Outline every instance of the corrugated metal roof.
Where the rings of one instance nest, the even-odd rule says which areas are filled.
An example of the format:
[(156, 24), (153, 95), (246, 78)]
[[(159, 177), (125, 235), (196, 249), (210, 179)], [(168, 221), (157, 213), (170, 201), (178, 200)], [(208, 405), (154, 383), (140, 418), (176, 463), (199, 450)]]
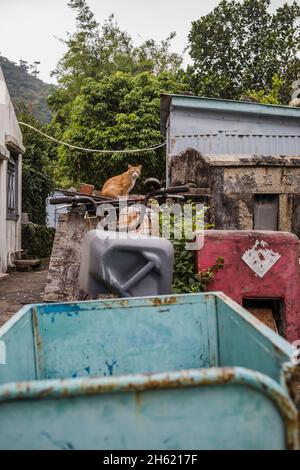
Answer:
[(189, 147), (193, 148), (203, 154), (208, 155), (218, 154), (229, 155), (233, 154), (238, 155), (244, 154), (259, 155), (295, 156), (300, 154), (300, 108), (286, 106), (268, 105), (247, 102), (177, 95), (161, 95), (161, 121), (162, 131), (166, 132), (167, 150), (168, 155), (177, 155)]
[(160, 111), (161, 115), (161, 131), (164, 135), (166, 132), (166, 126), (171, 107), (199, 109), (213, 111), (232, 112), (254, 114), (269, 116), (273, 116), (289, 118), (300, 118), (300, 108), (293, 107), (289, 106), (265, 104), (241, 101), (229, 100), (186, 95), (177, 95), (161, 94), (161, 101)]

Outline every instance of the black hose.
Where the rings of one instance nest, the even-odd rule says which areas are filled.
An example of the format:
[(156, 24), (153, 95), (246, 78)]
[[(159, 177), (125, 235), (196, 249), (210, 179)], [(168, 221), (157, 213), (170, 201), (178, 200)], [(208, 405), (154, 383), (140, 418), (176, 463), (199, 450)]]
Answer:
[(65, 204), (71, 204), (75, 207), (79, 204), (83, 203), (90, 204), (97, 208), (96, 202), (95, 202), (93, 198), (86, 196), (80, 196), (74, 195), (76, 196), (64, 196), (54, 197), (50, 198), (50, 204), (52, 205)]

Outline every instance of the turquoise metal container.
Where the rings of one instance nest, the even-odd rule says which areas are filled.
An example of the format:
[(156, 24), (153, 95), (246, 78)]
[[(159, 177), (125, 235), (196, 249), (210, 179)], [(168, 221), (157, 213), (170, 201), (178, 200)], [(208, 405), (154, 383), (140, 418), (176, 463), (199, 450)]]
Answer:
[(82, 302), (26, 306), (0, 329), (0, 339), (6, 347), (6, 364), (0, 366), (0, 449), (268, 449), (297, 449), (299, 445), (298, 414), (290, 395), (297, 366), (292, 363), (293, 347), (222, 293), (209, 293)]

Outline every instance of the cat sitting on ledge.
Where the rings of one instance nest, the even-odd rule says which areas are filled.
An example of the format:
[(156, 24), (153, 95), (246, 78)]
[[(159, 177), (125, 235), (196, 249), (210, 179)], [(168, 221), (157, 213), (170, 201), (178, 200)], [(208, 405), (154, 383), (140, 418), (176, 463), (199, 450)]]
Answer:
[(137, 179), (141, 173), (142, 165), (134, 166), (128, 164), (128, 170), (122, 174), (113, 177), (107, 180), (104, 184), (100, 194), (104, 197), (112, 198), (116, 198), (122, 196), (127, 196), (134, 187)]

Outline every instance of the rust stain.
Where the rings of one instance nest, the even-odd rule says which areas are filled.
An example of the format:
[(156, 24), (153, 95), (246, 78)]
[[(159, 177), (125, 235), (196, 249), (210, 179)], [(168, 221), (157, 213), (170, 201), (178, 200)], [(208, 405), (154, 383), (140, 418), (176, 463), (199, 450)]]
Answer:
[[(291, 407), (289, 403), (284, 396), (273, 389), (271, 395), (276, 404), (284, 411), (284, 419), (286, 426), (286, 444), (288, 450), (298, 450), (300, 447), (300, 418), (298, 413), (296, 419), (290, 417), (292, 413)], [(260, 381), (259, 373), (253, 371), (254, 375), (256, 376), (258, 381)], [(266, 384), (260, 383), (263, 389), (267, 390), (268, 388)], [(295, 445), (295, 435), (299, 436), (298, 437), (298, 441)], [(293, 398), (290, 392), (290, 398), (294, 399)], [(286, 382), (288, 381), (286, 376)], [(296, 404), (297, 409), (299, 409)]]
[[(148, 381), (139, 383), (131, 382), (124, 386), (114, 382), (98, 384), (91, 383), (87, 386), (88, 380), (83, 382), (82, 386), (75, 390), (70, 390), (64, 382), (65, 379), (61, 379), (62, 388), (59, 393), (60, 397), (70, 397), (76, 395), (94, 395), (100, 393), (108, 393), (117, 391), (130, 392), (134, 392), (134, 399), (136, 412), (140, 414), (143, 401), (143, 391), (148, 390), (178, 388), (190, 386), (203, 386), (208, 384), (212, 385), (212, 378), (209, 372), (202, 369), (202, 379), (200, 385), (198, 379), (190, 375), (188, 371), (182, 371), (181, 377), (175, 378), (167, 374), (162, 380), (152, 377), (151, 373), (142, 375), (148, 375)], [(296, 420), (290, 404), (286, 397), (274, 390), (272, 390), (271, 396), (276, 404), (284, 411), (284, 417), (286, 425), (286, 444), (288, 449), (296, 449), (300, 442), (299, 427), (299, 412)], [(291, 396), (299, 411), (300, 408), (300, 366), (296, 366), (286, 372), (286, 381)], [(230, 383), (236, 376), (234, 368), (228, 367), (224, 367), (218, 371), (217, 375), (213, 379), (213, 384), (221, 384)], [(57, 388), (52, 386), (45, 388), (37, 393), (36, 398), (43, 398), (53, 394)], [(15, 397), (18, 401), (24, 391), (24, 383), (16, 383), (19, 393), (19, 397)], [(254, 372), (258, 382), (260, 382), (260, 374)], [(31, 390), (27, 382), (26, 387), (27, 392)], [(268, 389), (267, 384), (260, 384), (266, 389)], [(295, 440), (295, 435), (299, 436), (298, 443)]]
[(151, 298), (151, 303), (155, 306), (167, 305), (176, 304), (177, 302), (177, 297), (175, 296), (171, 296), (173, 297), (168, 297), (163, 299), (156, 297), (152, 299)]
[(296, 407), (298, 411), (298, 423), (299, 445), (300, 448), (300, 365), (295, 365), (291, 370), (290, 368), (286, 374), (285, 372), (285, 377), (286, 383), (289, 393), (290, 396)]
[[(135, 383), (129, 383), (126, 387), (122, 388), (125, 391), (143, 390), (158, 389), (162, 389), (177, 388), (189, 386), (199, 386), (198, 380), (188, 375), (177, 379), (172, 379), (167, 375), (164, 380), (159, 380), (151, 379), (151, 374), (149, 374), (150, 380), (140, 385)], [(234, 379), (235, 375), (233, 368), (222, 368), (221, 373), (215, 378), (214, 383), (218, 383), (222, 384), (227, 383)], [(201, 386), (204, 385), (211, 384), (211, 378), (208, 373), (207, 379), (202, 379)], [(203, 369), (202, 372), (206, 372)]]
[(34, 336), (36, 341), (36, 345), (37, 351), (40, 351), (42, 348), (42, 341), (40, 336), (38, 332), (38, 322), (37, 307), (34, 307), (33, 310), (33, 320), (34, 332)]
[(53, 387), (50, 387), (46, 388), (40, 391), (37, 395), (37, 397), (41, 397), (39, 398), (45, 397), (52, 393), (54, 390), (54, 388)]
[(295, 385), (300, 384), (300, 373), (299, 369), (295, 377), (294, 373), (295, 369), (293, 369), (293, 373), (290, 373), (288, 378), (286, 375), (286, 381), (289, 392), (290, 397), (298, 410), (297, 419), (289, 419), (290, 411), (290, 407), (286, 400), (279, 394), (274, 389), (271, 394), (275, 397), (278, 404), (279, 402), (282, 409), (286, 412), (285, 416), (285, 420), (287, 432), (286, 434), (287, 450), (295, 450), (295, 444), (294, 438), (295, 434), (298, 436), (298, 446), (296, 449), (299, 449), (300, 445), (300, 418), (299, 414), (300, 400), (300, 386), (298, 390), (298, 394), (295, 394)]
[[(143, 374), (149, 376), (149, 380), (145, 383), (137, 384), (139, 383), (129, 383), (125, 386), (121, 386), (121, 390), (127, 392), (135, 392), (135, 400), (137, 404), (141, 403), (140, 391), (158, 389), (179, 388), (189, 386), (198, 386), (198, 380), (188, 375), (177, 379), (172, 379), (167, 375), (164, 380), (159, 380), (151, 379), (151, 374)], [(82, 387), (82, 394), (87, 395), (92, 395), (100, 393), (107, 393), (115, 391), (119, 389), (117, 383), (91, 384), (87, 386), (87, 382), (85, 382)], [(231, 368), (223, 368), (221, 373), (220, 373), (213, 382), (223, 384), (229, 382), (235, 377), (234, 370)], [(60, 396), (67, 397), (73, 395), (73, 391), (67, 387), (63, 387), (60, 391)], [(46, 388), (41, 394), (41, 396), (46, 396), (54, 391), (52, 388)], [(211, 379), (208, 375), (207, 380), (204, 379), (201, 383), (201, 385), (211, 384)], [(81, 393), (80, 388), (76, 390), (76, 394)]]
[(124, 307), (128, 307), (129, 303), (128, 300), (119, 300), (119, 302), (117, 302), (121, 305), (120, 306)]

